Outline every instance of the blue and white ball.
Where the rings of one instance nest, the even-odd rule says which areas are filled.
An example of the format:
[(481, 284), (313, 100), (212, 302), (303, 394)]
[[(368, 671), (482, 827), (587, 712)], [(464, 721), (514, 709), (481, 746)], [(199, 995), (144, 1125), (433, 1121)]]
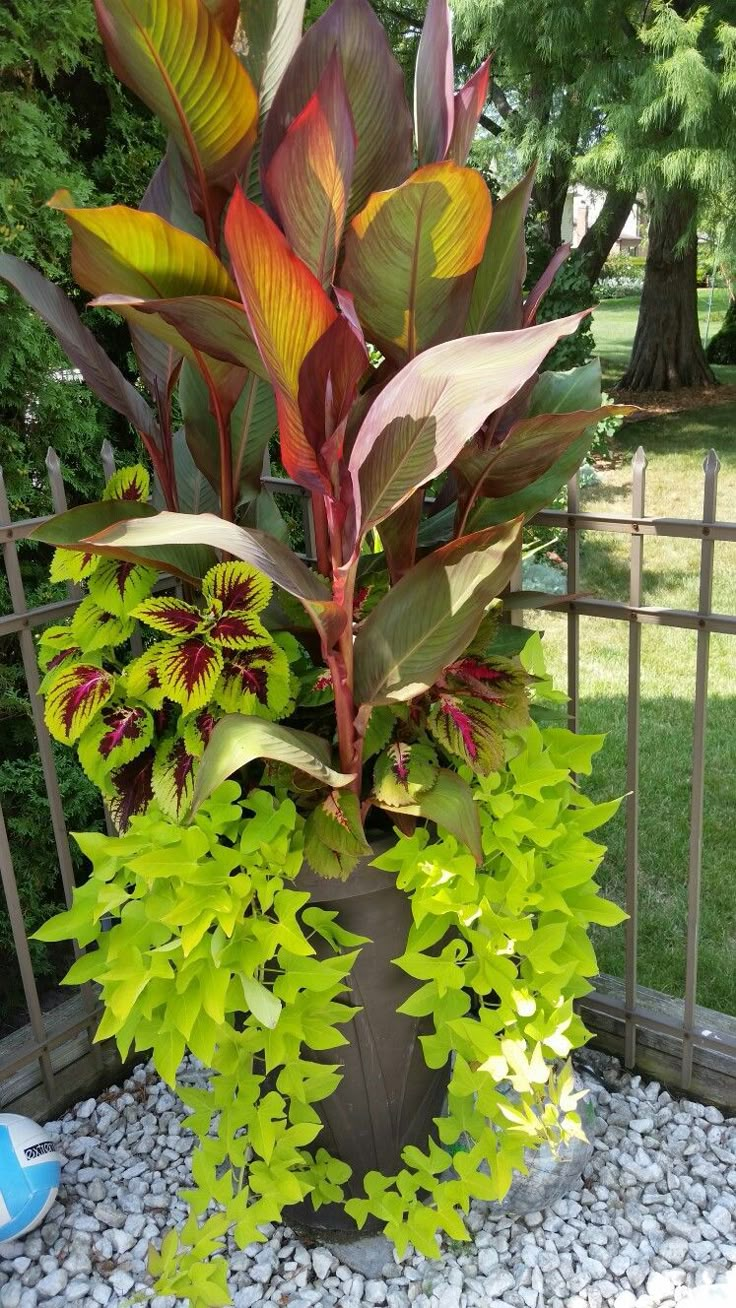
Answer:
[(0, 1243), (21, 1237), (39, 1225), (53, 1204), (57, 1195), (62, 1160), (45, 1129), (27, 1118), (13, 1114), (0, 1114)]

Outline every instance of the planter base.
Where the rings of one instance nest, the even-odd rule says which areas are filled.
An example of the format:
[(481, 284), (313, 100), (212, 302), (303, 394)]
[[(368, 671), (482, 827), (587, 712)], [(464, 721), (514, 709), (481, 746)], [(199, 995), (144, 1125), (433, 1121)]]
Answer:
[[(312, 1148), (322, 1147), (351, 1166), (353, 1174), (345, 1187), (346, 1198), (362, 1196), (362, 1177), (373, 1169), (392, 1176), (401, 1168), (401, 1152), (409, 1143), (425, 1148), (435, 1119), (441, 1112), (449, 1077), (449, 1065), (439, 1070), (426, 1067), (418, 1037), (432, 1028), (428, 1021), (396, 1013), (417, 984), (391, 961), (403, 953), (412, 919), (409, 898), (396, 887), (394, 877), (369, 865), (381, 848), (377, 843), (375, 853), (363, 859), (346, 883), (323, 879), (304, 869), (295, 883), (300, 890), (308, 890), (314, 903), (339, 914), (340, 924), (353, 933), (368, 937), (349, 977), (351, 989), (344, 1002), (360, 1006), (362, 1011), (343, 1029), (349, 1043), (334, 1050), (308, 1053), (316, 1061), (343, 1064), (343, 1079), (334, 1094), (317, 1106), (324, 1127)], [(313, 1230), (356, 1233), (356, 1226), (338, 1205), (326, 1205), (315, 1213), (309, 1200), (284, 1211), (284, 1220)], [(364, 1227), (366, 1233), (380, 1229), (378, 1223)]]

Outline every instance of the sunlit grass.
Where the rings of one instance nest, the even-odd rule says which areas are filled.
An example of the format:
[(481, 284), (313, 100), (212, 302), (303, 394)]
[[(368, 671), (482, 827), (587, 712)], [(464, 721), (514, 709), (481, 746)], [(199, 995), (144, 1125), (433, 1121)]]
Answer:
[[(642, 627), (639, 874), (640, 878), (639, 973), (642, 983), (681, 997), (684, 980), (696, 632), (647, 625)], [(736, 637), (711, 636), (698, 1002), (736, 1015)], [(648, 455), (646, 512), (654, 516), (700, 517), (702, 510), (704, 456), (712, 445), (720, 455), (718, 517), (736, 522), (736, 406), (726, 404), (629, 424), (618, 441), (619, 465), (604, 475), (603, 485), (582, 494), (583, 508), (611, 514), (631, 512), (631, 454), (642, 443)], [(626, 623), (584, 617), (580, 621), (580, 730), (608, 733), (589, 792), (599, 798), (625, 794), (626, 784), (627, 663), (629, 633)], [(698, 608), (699, 541), (646, 537), (644, 548), (644, 603), (661, 607)], [(627, 600), (630, 536), (598, 533), (582, 537), (580, 589), (602, 597)], [(602, 877), (606, 892), (623, 903), (625, 879), (625, 826), (623, 809), (604, 832), (609, 848)], [(715, 545), (714, 611), (736, 615), (736, 545)], [(565, 615), (527, 614), (526, 623), (544, 628), (547, 657), (560, 685), (565, 686), (567, 626)], [(636, 312), (604, 305), (606, 348), (614, 358), (617, 339), (624, 340), (624, 321), (630, 349)], [(623, 928), (601, 933), (597, 942), (601, 970), (623, 976)]]

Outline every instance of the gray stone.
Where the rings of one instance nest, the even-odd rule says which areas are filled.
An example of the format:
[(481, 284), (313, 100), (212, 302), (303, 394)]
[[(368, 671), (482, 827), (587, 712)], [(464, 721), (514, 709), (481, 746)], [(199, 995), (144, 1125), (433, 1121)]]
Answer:
[(233, 1308), (253, 1308), (262, 1301), (262, 1288), (257, 1285), (251, 1285), (240, 1289), (235, 1292), (233, 1300)]
[(722, 1204), (717, 1204), (707, 1215), (707, 1221), (721, 1234), (730, 1234), (732, 1229), (733, 1221), (730, 1211)]
[(41, 1296), (48, 1299), (60, 1295), (64, 1290), (67, 1284), (68, 1276), (66, 1272), (62, 1269), (57, 1268), (55, 1271), (51, 1271), (38, 1282), (36, 1289)]
[(12, 1281), (7, 1283), (0, 1288), (0, 1308), (19, 1308), (20, 1305), (23, 1288), (19, 1281)]
[(687, 1257), (689, 1246), (687, 1240), (681, 1237), (675, 1236), (665, 1240), (658, 1250), (658, 1256), (674, 1267), (680, 1267)]
[(340, 1235), (335, 1234), (325, 1241), (326, 1246), (340, 1263), (361, 1274), (367, 1279), (387, 1279), (384, 1269), (389, 1264), (393, 1265), (393, 1245), (383, 1236), (373, 1236), (344, 1238)]
[[(334, 1260), (331, 1251), (319, 1246), (312, 1251), (312, 1266), (316, 1277), (320, 1280), (324, 1280), (330, 1271)], [(346, 1259), (341, 1255), (341, 1261), (346, 1264)]]
[(493, 1247), (483, 1248), (478, 1250), (478, 1271), (481, 1276), (488, 1276), (499, 1263), (499, 1256), (497, 1251)]
[(512, 1273), (500, 1267), (493, 1270), (485, 1280), (485, 1292), (491, 1298), (500, 1298), (508, 1291), (513, 1289), (515, 1284), (515, 1279)]
[(364, 1302), (371, 1305), (381, 1305), (385, 1304), (387, 1296), (387, 1287), (384, 1281), (370, 1279), (365, 1282), (364, 1291)]
[(81, 1277), (77, 1277), (68, 1283), (64, 1291), (64, 1295), (67, 1302), (76, 1302), (87, 1297), (90, 1289), (88, 1279)]
[(92, 1289), (92, 1299), (103, 1308), (107, 1304), (113, 1293), (111, 1286), (104, 1282), (97, 1282)]
[(110, 1283), (115, 1293), (122, 1297), (128, 1294), (133, 1287), (135, 1283), (134, 1277), (122, 1269), (116, 1269), (109, 1277)]

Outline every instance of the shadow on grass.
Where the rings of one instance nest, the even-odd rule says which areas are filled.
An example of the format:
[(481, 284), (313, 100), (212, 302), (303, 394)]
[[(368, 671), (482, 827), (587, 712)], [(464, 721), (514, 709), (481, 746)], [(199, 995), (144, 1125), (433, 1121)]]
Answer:
[[(639, 812), (639, 981), (679, 998), (684, 991), (690, 825), (693, 707), (689, 699), (666, 696), (641, 700)], [(736, 697), (712, 696), (707, 726), (698, 1002), (713, 1009), (736, 1015), (736, 859), (734, 855), (732, 818), (736, 805)], [(582, 787), (596, 802), (626, 793), (627, 696), (622, 694), (585, 697), (583, 664), (579, 731), (607, 734), (605, 745), (594, 761), (594, 776), (582, 779)], [(614, 819), (594, 837), (609, 846), (599, 878), (604, 894), (624, 905), (626, 880), (626, 800)], [(624, 926), (611, 930), (597, 930), (595, 940), (601, 971), (624, 976)]]

